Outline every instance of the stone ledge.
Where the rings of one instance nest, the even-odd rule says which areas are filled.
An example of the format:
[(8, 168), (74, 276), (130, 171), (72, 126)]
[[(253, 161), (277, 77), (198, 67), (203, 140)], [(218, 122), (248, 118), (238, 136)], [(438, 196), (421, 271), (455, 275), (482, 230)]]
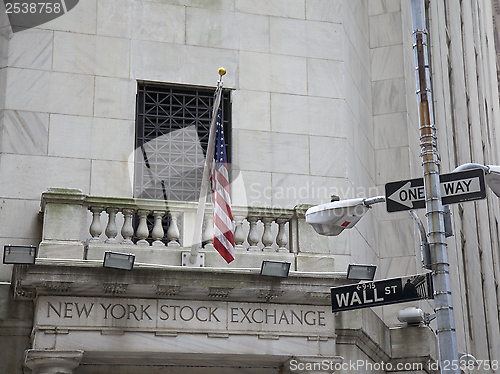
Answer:
[(303, 338), (308, 341), (325, 342), (331, 340), (335, 341), (338, 336), (334, 333), (327, 335), (320, 333), (315, 334), (310, 332), (271, 332), (259, 331), (237, 330), (224, 330), (220, 331), (216, 330), (176, 329), (177, 330), (154, 328), (153, 329), (132, 327), (110, 327), (108, 328), (100, 326), (70, 326), (62, 328), (56, 326), (40, 325), (34, 327), (33, 332), (51, 335), (60, 335), (77, 334), (82, 332), (93, 333), (98, 333), (102, 335), (146, 334), (153, 334), (160, 337), (162, 336), (175, 338), (193, 334), (202, 335), (211, 338), (229, 338), (233, 336), (251, 336), (260, 339), (268, 339), (277, 340), (283, 337)]
[(335, 267), (335, 259), (334, 255), (327, 255), (308, 253), (299, 253), (296, 258), (296, 270), (301, 271), (311, 271), (308, 269), (313, 269), (318, 272), (330, 272), (334, 271)]
[[(199, 252), (205, 254), (205, 267), (238, 268), (251, 268), (260, 269), (263, 260), (282, 261), (291, 262), (290, 270), (307, 272), (314, 268), (314, 272), (320, 272), (333, 273), (335, 268), (335, 255), (321, 255), (305, 253), (294, 254), (286, 251), (258, 251), (236, 250), (236, 259), (228, 265), (212, 245), (211, 249), (204, 248)], [(86, 260), (92, 260), (103, 261), (105, 251), (111, 251), (134, 254), (136, 263), (155, 264), (162, 265), (181, 266), (181, 252), (191, 252), (191, 247), (167, 246), (154, 245), (148, 246), (104, 243), (98, 242), (90, 242), (87, 251)], [(57, 247), (49, 247), (54, 255)], [(48, 251), (44, 250), (44, 257), (47, 258)], [(77, 251), (76, 246), (73, 251)]]
[(333, 273), (307, 273), (291, 271), (288, 278), (265, 277), (260, 275), (260, 268), (189, 268), (178, 266), (144, 264), (136, 263), (132, 271), (104, 268), (101, 260), (38, 259), (35, 265), (15, 266), (13, 270), (13, 281), (16, 298), (34, 299), (38, 295), (73, 295), (99, 297), (109, 295), (108, 291), (114, 287), (123, 290), (119, 297), (128, 298), (167, 298), (189, 300), (214, 300), (214, 295), (220, 296), (221, 284), (227, 290), (232, 289), (223, 300), (231, 301), (260, 302), (273, 299), (273, 302), (312, 305), (332, 305), (327, 295), (332, 286), (347, 284), (345, 274)]
[[(136, 255), (135, 262), (138, 263), (164, 265), (177, 266), (181, 266), (181, 257), (183, 252), (190, 252), (191, 248), (184, 247), (164, 246), (151, 246), (92, 243), (88, 245), (86, 260), (103, 261), (105, 251), (111, 251), (125, 253), (130, 253)], [(228, 265), (215, 249), (209, 250), (204, 249), (199, 252), (205, 254), (205, 267), (238, 268), (251, 268), (260, 269), (263, 260), (286, 261), (291, 263), (291, 270), (295, 270), (295, 258), (294, 254), (287, 252), (279, 252), (245, 251), (237, 250), (235, 260)]]
[(37, 258), (51, 258), (72, 259), (76, 259), (80, 260), (85, 259), (85, 244), (80, 241), (44, 241), (39, 244), (37, 254)]

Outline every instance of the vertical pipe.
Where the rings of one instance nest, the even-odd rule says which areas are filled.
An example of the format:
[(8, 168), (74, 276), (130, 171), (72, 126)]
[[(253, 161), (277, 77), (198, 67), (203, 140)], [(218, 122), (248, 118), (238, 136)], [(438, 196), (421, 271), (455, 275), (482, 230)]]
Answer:
[(420, 141), (426, 204), (426, 212), (434, 291), (435, 309), (437, 320), (437, 332), (441, 373), (460, 373), (457, 343), (452, 300), (448, 258), (444, 222), (444, 212), (442, 204), (438, 165), (437, 141), (436, 130), (434, 123), (430, 79), (428, 49), (428, 37), (426, 28), (424, 0), (411, 0), (411, 6), (413, 30), (413, 43), (416, 73), (416, 81), (420, 130)]

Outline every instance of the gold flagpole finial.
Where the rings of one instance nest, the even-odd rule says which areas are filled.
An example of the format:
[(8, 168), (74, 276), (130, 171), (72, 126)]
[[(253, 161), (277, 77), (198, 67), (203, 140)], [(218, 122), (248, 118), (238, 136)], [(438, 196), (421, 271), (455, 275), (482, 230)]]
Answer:
[(221, 77), (226, 74), (226, 69), (224, 67), (220, 67), (218, 70), (218, 72)]

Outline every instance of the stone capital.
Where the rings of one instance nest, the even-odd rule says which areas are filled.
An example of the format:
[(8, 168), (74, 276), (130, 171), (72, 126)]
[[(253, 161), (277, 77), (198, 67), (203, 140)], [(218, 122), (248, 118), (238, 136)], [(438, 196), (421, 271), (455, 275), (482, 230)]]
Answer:
[(74, 369), (79, 365), (84, 352), (80, 350), (62, 351), (64, 350), (46, 350), (30, 349), (26, 351), (25, 358), (26, 366), (31, 369), (33, 374), (72, 374)]

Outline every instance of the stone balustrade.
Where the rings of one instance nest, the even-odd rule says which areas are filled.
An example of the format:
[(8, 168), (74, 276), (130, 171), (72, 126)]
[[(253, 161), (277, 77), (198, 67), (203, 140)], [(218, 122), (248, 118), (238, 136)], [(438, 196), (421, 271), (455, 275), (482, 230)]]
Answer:
[[(92, 213), (92, 219), (88, 229), (90, 236), (89, 242), (102, 242), (106, 244), (119, 244), (143, 246), (159, 246), (178, 247), (188, 238), (182, 238), (179, 227), (188, 222), (179, 222), (183, 214), (192, 215), (196, 210), (196, 204), (171, 201), (136, 199), (128, 199), (112, 197), (94, 197), (90, 196), (85, 198), (83, 205)], [(134, 225), (134, 218), (137, 223)]]
[[(191, 239), (181, 235), (181, 227), (194, 224), (193, 217), (197, 209), (197, 203), (154, 200), (132, 199), (128, 201), (118, 198), (87, 197), (84, 203), (92, 213), (92, 221), (89, 228), (90, 241), (102, 241), (110, 243), (135, 244), (141, 246), (158, 246), (177, 247), (181, 246), (188, 247), (193, 243)], [(294, 217), (296, 213), (292, 209), (241, 207), (232, 207), (235, 227), (234, 237), (236, 250), (269, 251), (289, 251), (289, 235), (288, 224)], [(211, 245), (213, 238), (213, 225), (212, 208), (208, 203), (205, 209), (202, 237), (203, 246)], [(116, 220), (118, 213), (123, 216), (120, 231)], [(107, 212), (107, 222), (104, 229), (102, 223), (102, 214)], [(135, 214), (138, 224), (135, 230), (132, 223)], [(148, 226), (148, 217), (153, 223)], [(105, 239), (101, 238), (104, 231)], [(164, 224), (167, 217), (168, 224)]]
[[(38, 258), (66, 258), (84, 260), (102, 260), (104, 252), (109, 250), (136, 254), (136, 261), (161, 264), (180, 265), (180, 251), (189, 251), (193, 243), (194, 222), (196, 217), (197, 203), (112, 197), (89, 196), (76, 189), (52, 188), (42, 194), (41, 211), (43, 218), (42, 240), (39, 247)], [(233, 206), (235, 250), (239, 254), (265, 254), (266, 258), (292, 261), (299, 252), (299, 227), (305, 227), (303, 209), (293, 209), (262, 207), (247, 207)], [(202, 250), (207, 254), (216, 253), (213, 249), (213, 221), (211, 205), (207, 203), (202, 238)], [(261, 257), (254, 261), (233, 261), (239, 267), (260, 267)], [(220, 265), (217, 259), (212, 266)]]

